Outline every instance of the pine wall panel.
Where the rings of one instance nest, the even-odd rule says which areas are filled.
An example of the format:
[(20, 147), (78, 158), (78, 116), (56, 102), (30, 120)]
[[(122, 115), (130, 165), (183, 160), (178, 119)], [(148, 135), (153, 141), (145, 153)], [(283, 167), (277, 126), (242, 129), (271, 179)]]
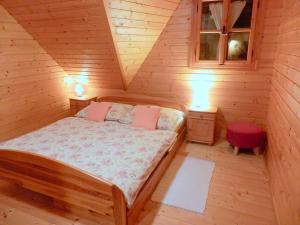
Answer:
[[(207, 101), (212, 105), (219, 106), (219, 128), (225, 127), (227, 122), (234, 121), (252, 121), (265, 126), (269, 97), (273, 63), (276, 46), (276, 33), (278, 22), (280, 18), (278, 15), (280, 5), (275, 1), (267, 0), (263, 1), (261, 5), (262, 14), (257, 25), (257, 36), (255, 40), (255, 54), (257, 54), (258, 64), (257, 70), (215, 69), (191, 69), (188, 65), (189, 46), (191, 37), (192, 0), (182, 0), (147, 58), (129, 87), (129, 92), (163, 97), (185, 103), (190, 105), (196, 94), (197, 101)], [(198, 98), (197, 95), (199, 91), (201, 92)]]
[(115, 41), (116, 48), (119, 56), (122, 68), (124, 72), (124, 78), (127, 86), (129, 85), (146, 58), (177, 7), (180, 1), (180, 0), (134, 0), (105, 0), (107, 3), (108, 16), (111, 23), (111, 28)]
[(102, 89), (123, 89), (123, 84), (122, 76), (118, 59), (115, 49), (103, 2), (98, 0), (49, 0), (37, 1), (33, 4), (31, 0), (20, 1), (14, 0), (0, 0), (2, 4), (6, 9), (46, 51), (64, 70), (67, 74), (72, 76), (76, 79), (82, 80), (89, 94), (96, 94)]
[(269, 146), (267, 154), (267, 165), (269, 170), (271, 187), (277, 215), (281, 225), (296, 225), (300, 224), (300, 133), (300, 34), (300, 2), (296, 0), (289, 0), (287, 1), (282, 1), (283, 6), (281, 19), (277, 25), (279, 26), (278, 45), (274, 66), (268, 120), (268, 134)]
[(63, 79), (66, 74), (63, 70), (40, 46), (15, 20), (0, 4), (0, 141), (20, 135), (50, 123), (67, 115), (69, 108), (67, 94), (64, 90), (64, 84)]

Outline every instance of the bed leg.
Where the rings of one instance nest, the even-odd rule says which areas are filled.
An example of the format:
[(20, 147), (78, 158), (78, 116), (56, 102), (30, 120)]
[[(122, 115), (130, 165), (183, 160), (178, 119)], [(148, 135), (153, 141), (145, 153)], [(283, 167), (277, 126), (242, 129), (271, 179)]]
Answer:
[(123, 193), (117, 186), (113, 186), (113, 192), (114, 210), (114, 214), (115, 224), (118, 225), (127, 225), (127, 210), (126, 201)]

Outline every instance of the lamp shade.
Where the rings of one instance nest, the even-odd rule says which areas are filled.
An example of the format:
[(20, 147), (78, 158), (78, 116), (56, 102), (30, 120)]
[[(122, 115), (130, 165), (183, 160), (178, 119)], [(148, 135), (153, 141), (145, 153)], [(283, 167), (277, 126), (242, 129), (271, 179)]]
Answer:
[(82, 85), (78, 83), (75, 85), (75, 92), (78, 97), (82, 97), (84, 93), (84, 89)]

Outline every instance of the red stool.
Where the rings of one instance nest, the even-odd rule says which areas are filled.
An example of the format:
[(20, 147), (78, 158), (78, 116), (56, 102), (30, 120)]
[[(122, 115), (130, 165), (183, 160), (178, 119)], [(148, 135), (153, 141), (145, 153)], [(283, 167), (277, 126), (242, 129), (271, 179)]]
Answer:
[(240, 148), (249, 148), (253, 149), (255, 154), (258, 155), (260, 152), (260, 148), (262, 145), (265, 139), (265, 132), (258, 126), (254, 124), (248, 123), (232, 123), (228, 125), (227, 130), (227, 140), (230, 144), (234, 146), (234, 154), (238, 155)]

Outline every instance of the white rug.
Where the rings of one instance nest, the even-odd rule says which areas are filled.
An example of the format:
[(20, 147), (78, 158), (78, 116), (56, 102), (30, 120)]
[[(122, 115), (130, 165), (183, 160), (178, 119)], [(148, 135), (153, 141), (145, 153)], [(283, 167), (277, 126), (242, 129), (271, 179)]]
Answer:
[(199, 213), (203, 213), (205, 208), (210, 183), (215, 165), (214, 162), (203, 160), (196, 158), (188, 156), (177, 156), (172, 163), (157, 188), (152, 197), (153, 201), (188, 210), (193, 211)]

